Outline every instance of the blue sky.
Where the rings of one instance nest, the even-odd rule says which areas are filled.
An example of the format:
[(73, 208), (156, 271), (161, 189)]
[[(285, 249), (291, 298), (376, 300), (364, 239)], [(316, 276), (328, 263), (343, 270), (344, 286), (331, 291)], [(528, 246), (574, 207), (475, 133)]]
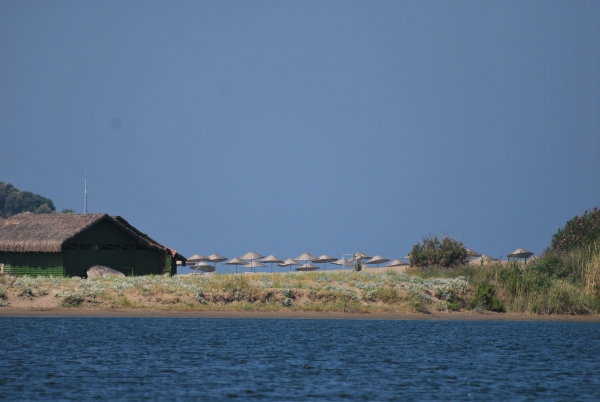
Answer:
[(4, 1), (0, 3), (0, 180), (53, 199), (58, 209), (72, 208), (82, 212), (84, 171), (88, 173), (89, 211), (123, 216), (142, 231), (185, 255), (218, 253), (230, 258), (252, 251), (285, 259), (306, 252), (338, 256), (358, 250), (391, 258), (402, 258), (424, 235), (446, 233), (476, 250), (499, 258), (520, 247), (539, 253), (549, 245), (552, 234), (570, 218), (600, 204), (600, 23), (600, 2), (585, 2), (289, 1), (223, 2), (42, 2)]

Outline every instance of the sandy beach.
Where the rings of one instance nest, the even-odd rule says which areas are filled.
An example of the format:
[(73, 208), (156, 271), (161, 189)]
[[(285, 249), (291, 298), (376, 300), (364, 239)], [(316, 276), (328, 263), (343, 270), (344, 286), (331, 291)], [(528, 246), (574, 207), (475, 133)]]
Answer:
[(164, 318), (239, 318), (262, 319), (338, 319), (361, 320), (426, 320), (481, 321), (521, 321), (544, 322), (600, 322), (600, 315), (530, 315), (488, 312), (481, 313), (459, 312), (437, 312), (428, 314), (420, 313), (368, 313), (312, 312), (293, 311), (265, 312), (217, 311), (137, 310), (69, 308), (31, 309), (5, 307), (0, 309), (0, 317), (141, 317)]

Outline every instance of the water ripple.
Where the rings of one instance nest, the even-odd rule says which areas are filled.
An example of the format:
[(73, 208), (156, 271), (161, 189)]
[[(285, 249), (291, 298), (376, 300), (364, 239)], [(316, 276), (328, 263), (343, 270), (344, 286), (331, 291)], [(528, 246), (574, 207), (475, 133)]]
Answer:
[(2, 317), (0, 321), (0, 400), (84, 400), (93, 399), (126, 400), (154, 399), (169, 400), (305, 400), (309, 398), (323, 400), (429, 400), (433, 399), (470, 400), (598, 400), (600, 396), (600, 361), (595, 356), (600, 347), (600, 323), (574, 323), (297, 320), (225, 319), (76, 318)]

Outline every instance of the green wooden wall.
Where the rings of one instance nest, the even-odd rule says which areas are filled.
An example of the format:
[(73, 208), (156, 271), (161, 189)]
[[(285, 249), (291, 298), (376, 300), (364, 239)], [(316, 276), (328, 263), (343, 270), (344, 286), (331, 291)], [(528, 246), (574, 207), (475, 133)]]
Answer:
[(142, 243), (135, 237), (110, 220), (102, 220), (65, 243), (65, 270), (67, 276), (85, 276), (88, 267), (93, 264), (107, 266), (119, 271), (128, 276), (133, 275), (161, 274), (160, 255), (162, 251), (148, 248), (146, 244)]
[(163, 268), (160, 259), (160, 255), (161, 251), (152, 249), (148, 250), (75, 250), (67, 249), (65, 252), (65, 267), (67, 276), (77, 276), (84, 277), (89, 266), (94, 264), (107, 266), (123, 273), (128, 276), (132, 275), (139, 276), (137, 275), (163, 274)]
[(62, 253), (34, 253), (32, 252), (26, 253), (0, 252), (0, 263), (5, 264), (4, 272), (19, 276), (27, 275), (34, 276), (47, 276), (52, 275), (56, 277), (60, 277), (64, 276), (64, 262)]

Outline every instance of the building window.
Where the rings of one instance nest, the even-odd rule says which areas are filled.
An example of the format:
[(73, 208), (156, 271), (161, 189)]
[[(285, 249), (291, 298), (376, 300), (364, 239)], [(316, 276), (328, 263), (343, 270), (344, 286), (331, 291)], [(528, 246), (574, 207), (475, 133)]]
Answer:
[(120, 250), (120, 245), (110, 244), (104, 244), (100, 246), (101, 250)]
[(97, 244), (81, 244), (80, 246), (81, 250), (99, 250), (99, 245)]

